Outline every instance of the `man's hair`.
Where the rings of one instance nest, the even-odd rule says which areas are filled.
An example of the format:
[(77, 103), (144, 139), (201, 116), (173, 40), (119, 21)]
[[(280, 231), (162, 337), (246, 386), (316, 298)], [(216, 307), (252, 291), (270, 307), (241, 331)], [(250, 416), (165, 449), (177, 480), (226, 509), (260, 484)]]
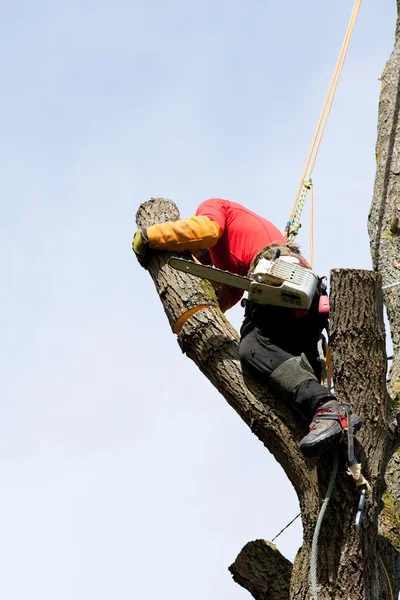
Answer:
[(253, 272), (260, 259), (263, 258), (270, 260), (273, 258), (274, 251), (279, 248), (282, 256), (293, 256), (299, 259), (300, 263), (307, 268), (311, 268), (308, 262), (303, 256), (300, 251), (300, 247), (296, 244), (292, 242), (286, 244), (278, 243), (273, 243), (267, 246), (260, 251), (255, 257), (251, 263), (249, 269), (249, 275)]

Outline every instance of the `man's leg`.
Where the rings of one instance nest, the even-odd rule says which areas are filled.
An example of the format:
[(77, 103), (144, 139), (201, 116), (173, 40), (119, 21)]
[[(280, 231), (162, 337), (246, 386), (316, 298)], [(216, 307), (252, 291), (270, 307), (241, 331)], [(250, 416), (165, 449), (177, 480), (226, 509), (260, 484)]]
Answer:
[(257, 380), (268, 384), (277, 395), (294, 406), (303, 417), (309, 423), (316, 409), (321, 403), (334, 398), (327, 388), (319, 384), (305, 356), (295, 356), (283, 350), (269, 338), (262, 334), (258, 328), (254, 329), (240, 341), (239, 354), (242, 365), (249, 369)]
[(312, 456), (320, 454), (334, 445), (340, 436), (345, 425), (344, 416), (344, 409), (329, 390), (318, 382), (305, 356), (294, 356), (283, 350), (269, 338), (262, 334), (257, 327), (240, 340), (239, 354), (242, 365), (248, 369), (259, 381), (267, 383), (274, 392), (285, 401), (293, 405), (304, 417), (310, 425), (310, 432), (300, 441), (300, 447), (305, 456)]

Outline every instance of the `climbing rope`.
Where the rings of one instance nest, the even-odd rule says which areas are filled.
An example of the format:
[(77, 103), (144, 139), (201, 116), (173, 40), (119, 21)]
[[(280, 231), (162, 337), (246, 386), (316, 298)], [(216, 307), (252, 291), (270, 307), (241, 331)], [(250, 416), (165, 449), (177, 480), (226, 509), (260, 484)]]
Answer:
[[(355, 26), (362, 0), (355, 0), (355, 2), (336, 65), (329, 86), (311, 146), (300, 180), (285, 232), (285, 236), (288, 241), (293, 241), (297, 234), (301, 226), (301, 214), (307, 195), (308, 191), (312, 186), (312, 174), (318, 154), (339, 81), (343, 68), (350, 42)], [(314, 259), (311, 256), (311, 265)]]
[(311, 179), (310, 180), (310, 235), (310, 264), (312, 271), (314, 268), (314, 232), (313, 234), (314, 229), (313, 225), (314, 221), (314, 188)]
[(271, 541), (272, 542), (276, 539), (290, 526), (296, 521), (296, 519), (300, 517), (301, 515), (301, 513), (299, 513), (276, 535)]
[(311, 584), (314, 600), (318, 600), (317, 579), (317, 556), (319, 536), (323, 519), (332, 494), (338, 470), (339, 458), (338, 453), (336, 453), (334, 459), (333, 467), (326, 495), (321, 507), (314, 533), (311, 552)]
[[(314, 600), (318, 600), (317, 579), (317, 556), (319, 535), (325, 513), (332, 494), (338, 470), (339, 458), (337, 453), (334, 459), (334, 463), (327, 491), (326, 496), (321, 507), (316, 526), (313, 537), (311, 555), (311, 583)], [(390, 598), (390, 600), (394, 600), (393, 590), (388, 572), (380, 555), (378, 553), (377, 556), (384, 573)], [(301, 516), (299, 512), (271, 541), (273, 542)]]
[(380, 555), (378, 554), (377, 553), (378, 559), (383, 569), (385, 576), (390, 597), (391, 600), (394, 600), (394, 596), (392, 587), (391, 583), (387, 570), (383, 561)]

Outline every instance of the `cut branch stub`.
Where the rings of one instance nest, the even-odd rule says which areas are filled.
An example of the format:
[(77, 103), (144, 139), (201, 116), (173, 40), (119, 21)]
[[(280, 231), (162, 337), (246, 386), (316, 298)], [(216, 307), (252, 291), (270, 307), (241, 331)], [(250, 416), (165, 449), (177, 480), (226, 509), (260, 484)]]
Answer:
[(229, 568), (235, 582), (236, 582), (249, 591), (252, 596), (257, 600), (289, 600), (290, 594), (290, 583), (292, 568), (292, 563), (283, 556), (272, 543), (262, 540), (257, 540), (246, 544), (239, 554), (235, 561)]

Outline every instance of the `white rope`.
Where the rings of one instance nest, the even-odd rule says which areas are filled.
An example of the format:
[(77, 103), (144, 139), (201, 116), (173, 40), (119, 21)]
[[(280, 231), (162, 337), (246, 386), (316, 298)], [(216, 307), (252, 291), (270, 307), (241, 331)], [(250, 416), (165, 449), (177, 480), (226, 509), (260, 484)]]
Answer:
[(382, 287), (382, 290), (389, 289), (395, 287), (400, 286), (400, 281), (392, 284), (386, 285)]
[(318, 600), (317, 579), (317, 556), (319, 535), (322, 523), (334, 486), (338, 469), (339, 458), (336, 452), (334, 460), (332, 471), (326, 495), (321, 507), (313, 537), (311, 555), (311, 584), (314, 600)]

